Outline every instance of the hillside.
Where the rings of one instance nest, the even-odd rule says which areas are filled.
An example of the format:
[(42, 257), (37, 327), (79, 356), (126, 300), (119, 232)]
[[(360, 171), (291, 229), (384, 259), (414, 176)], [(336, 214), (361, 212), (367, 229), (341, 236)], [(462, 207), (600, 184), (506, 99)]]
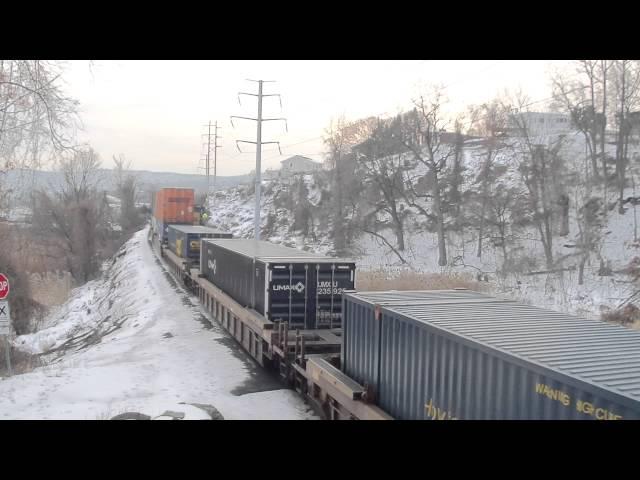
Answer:
[[(261, 211), (262, 239), (292, 247), (323, 254), (330, 253), (334, 247), (328, 233), (329, 224), (322, 218), (315, 218), (314, 213), (318, 208), (323, 193), (326, 189), (326, 184), (321, 181), (322, 175), (305, 175), (297, 179), (305, 184), (306, 190), (304, 199), (310, 203), (310, 214), (314, 219), (314, 229), (306, 235), (296, 229), (291, 214), (292, 204), (291, 185), (288, 180), (264, 180), (261, 198)], [(209, 208), (211, 215), (208, 223), (233, 233), (235, 237), (248, 238), (253, 236), (254, 229), (255, 193), (254, 184), (244, 184), (219, 191), (216, 196), (209, 199)]]
[[(380, 239), (370, 234), (359, 233), (350, 248), (360, 270), (382, 270), (389, 278), (406, 271), (448, 274), (457, 273), (484, 280), (493, 293), (539, 306), (591, 317), (599, 317), (602, 312), (615, 307), (628, 298), (636, 289), (622, 271), (638, 253), (640, 243), (635, 240), (637, 219), (635, 202), (627, 204), (621, 214), (616, 204), (616, 191), (607, 193), (609, 208), (605, 209), (603, 224), (598, 233), (602, 237), (598, 250), (590, 256), (584, 267), (584, 283), (578, 286), (576, 246), (579, 242), (578, 209), (574, 200), (589, 195), (600, 198), (604, 197), (602, 186), (586, 193), (584, 185), (568, 176), (565, 189), (571, 200), (568, 216), (568, 233), (554, 237), (553, 250), (556, 268), (564, 271), (549, 273), (538, 273), (546, 271), (542, 246), (537, 231), (531, 226), (519, 230), (508, 247), (511, 262), (516, 266), (505, 276), (498, 273), (503, 263), (503, 252), (494, 238), (486, 238), (481, 257), (477, 256), (477, 232), (472, 228), (466, 228), (461, 232), (447, 231), (448, 264), (444, 267), (438, 266), (437, 235), (426, 228), (418, 213), (408, 205), (400, 206), (409, 212), (405, 221), (405, 249), (402, 253), (405, 263)], [(272, 180), (264, 182), (262, 201), (262, 239), (324, 254), (333, 254), (330, 213), (326, 201), (332, 196), (324, 172), (284, 181)], [(224, 228), (241, 237), (252, 237), (254, 204), (253, 185), (241, 185), (220, 192), (210, 205), (212, 213), (210, 224)], [(496, 162), (504, 167), (504, 172), (494, 186), (513, 187), (522, 184), (511, 151), (503, 150), (496, 155)], [(464, 149), (465, 179), (463, 189), (472, 188), (481, 168), (482, 147), (470, 145)], [(581, 135), (573, 135), (566, 140), (561, 153), (569, 161), (583, 161), (585, 146)], [(305, 234), (297, 225), (294, 218), (301, 201), (308, 203), (309, 228)], [(635, 190), (631, 187), (624, 190), (624, 198), (635, 197)], [(393, 237), (389, 231), (380, 230), (381, 234), (392, 243)], [(630, 154), (635, 156), (638, 149), (636, 145)]]

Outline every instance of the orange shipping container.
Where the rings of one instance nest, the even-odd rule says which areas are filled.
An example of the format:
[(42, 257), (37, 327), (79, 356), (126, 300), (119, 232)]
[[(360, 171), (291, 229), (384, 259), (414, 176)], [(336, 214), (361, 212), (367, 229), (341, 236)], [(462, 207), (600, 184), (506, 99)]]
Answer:
[(154, 211), (154, 217), (158, 220), (165, 224), (176, 223), (189, 224), (193, 223), (193, 210), (195, 197), (193, 189), (179, 188), (164, 188), (156, 192)]

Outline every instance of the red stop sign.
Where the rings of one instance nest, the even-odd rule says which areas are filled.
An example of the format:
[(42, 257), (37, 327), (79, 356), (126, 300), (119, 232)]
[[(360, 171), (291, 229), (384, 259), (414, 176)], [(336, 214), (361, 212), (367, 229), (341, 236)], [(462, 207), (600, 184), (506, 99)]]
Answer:
[(10, 288), (9, 285), (9, 281), (7, 277), (4, 274), (0, 273), (0, 300), (4, 299), (8, 296)]

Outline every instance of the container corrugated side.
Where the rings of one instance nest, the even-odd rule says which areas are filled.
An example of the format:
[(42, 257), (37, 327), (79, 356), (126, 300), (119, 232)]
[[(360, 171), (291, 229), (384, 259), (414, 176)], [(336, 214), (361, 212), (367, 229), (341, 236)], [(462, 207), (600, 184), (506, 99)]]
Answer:
[(379, 323), (375, 318), (375, 306), (371, 304), (349, 301), (345, 299), (346, 295), (343, 295), (342, 308), (342, 334), (341, 365), (343, 372), (362, 385), (376, 388), (379, 374), (379, 354), (380, 346)]
[(163, 188), (156, 193), (156, 199), (154, 207), (154, 215), (157, 219), (169, 224), (173, 223), (180, 224), (193, 224), (194, 219), (193, 214), (194, 203), (195, 197), (193, 189)]
[(558, 373), (494, 351), (484, 349), (474, 342), (469, 342), (460, 337), (419, 325), (400, 315), (384, 312), (382, 318), (380, 375), (377, 393), (378, 405), (397, 419), (423, 419), (536, 420), (640, 418), (638, 410), (613, 400), (611, 395), (585, 382), (576, 382)]
[[(255, 306), (254, 288), (255, 284), (254, 278), (255, 274), (253, 259), (236, 253), (204, 238), (201, 245), (201, 272), (208, 280), (226, 293), (243, 306), (251, 308)], [(264, 292), (264, 286), (261, 291)]]
[[(379, 320), (375, 321), (375, 308), (369, 310), (368, 323), (378, 326), (380, 347), (375, 394), (378, 405), (397, 419), (629, 419), (640, 418), (640, 404), (635, 397), (640, 370), (640, 333), (595, 321), (590, 321), (511, 302), (502, 302), (492, 299), (486, 302), (470, 301), (419, 304), (419, 301), (381, 306)], [(349, 336), (349, 323), (354, 324), (351, 303), (367, 303), (362, 299), (346, 298), (345, 331)], [(355, 367), (354, 359), (365, 353), (346, 351), (344, 366), (347, 372)], [(363, 349), (362, 341), (356, 348)]]
[(178, 248), (182, 243), (182, 233), (174, 229), (169, 224), (167, 232), (167, 243), (170, 250), (179, 257), (183, 257), (183, 252)]
[(341, 362), (341, 369), (352, 378), (362, 384), (366, 384), (376, 390), (378, 386), (380, 363), (380, 321), (376, 319), (376, 305), (382, 306), (386, 305), (437, 302), (447, 300), (459, 301), (464, 300), (486, 301), (488, 296), (468, 290), (443, 290), (426, 293), (422, 291), (354, 292), (348, 293), (343, 296), (343, 312)]

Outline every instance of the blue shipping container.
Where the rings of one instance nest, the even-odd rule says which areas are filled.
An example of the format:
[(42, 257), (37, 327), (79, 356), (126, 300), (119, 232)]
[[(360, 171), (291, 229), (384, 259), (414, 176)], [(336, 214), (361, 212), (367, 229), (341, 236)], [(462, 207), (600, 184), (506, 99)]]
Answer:
[(376, 403), (396, 419), (640, 419), (640, 332), (600, 321), (584, 319), (467, 291), (427, 291), (423, 292), (380, 292), (343, 294), (343, 333), (342, 370), (359, 383), (366, 383), (373, 389)]
[(209, 227), (188, 225), (173, 225), (168, 225), (168, 241), (169, 249), (178, 256), (185, 259), (199, 260), (200, 256), (201, 242), (201, 238), (218, 238), (229, 239), (233, 237), (231, 233), (218, 230)]

